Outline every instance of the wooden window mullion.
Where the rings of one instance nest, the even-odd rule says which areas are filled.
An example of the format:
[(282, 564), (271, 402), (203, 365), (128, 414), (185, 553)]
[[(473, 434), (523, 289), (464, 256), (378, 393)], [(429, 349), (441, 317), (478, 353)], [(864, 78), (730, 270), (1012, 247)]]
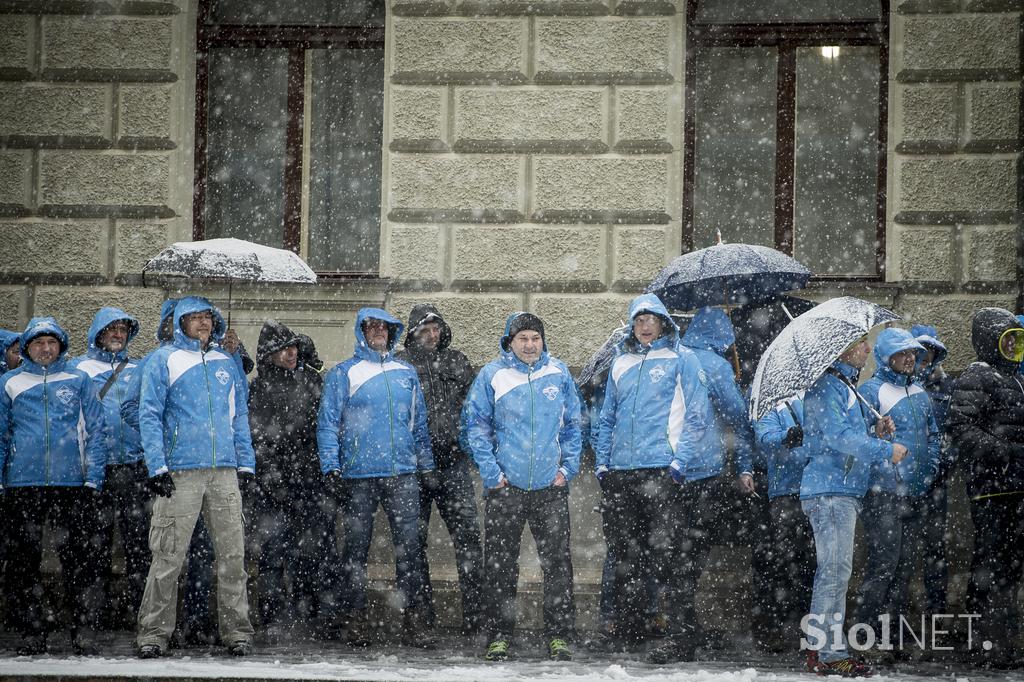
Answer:
[(778, 52), (777, 79), (776, 155), (775, 178), (775, 244), (777, 249), (789, 255), (793, 255), (794, 203), (795, 108), (796, 90), (796, 48), (791, 45), (781, 45)]
[(299, 253), (301, 245), (301, 210), (303, 147), (303, 123), (305, 90), (305, 71), (306, 65), (305, 50), (300, 47), (289, 49), (288, 71), (286, 141), (284, 182), (284, 224), (283, 244), (285, 248)]

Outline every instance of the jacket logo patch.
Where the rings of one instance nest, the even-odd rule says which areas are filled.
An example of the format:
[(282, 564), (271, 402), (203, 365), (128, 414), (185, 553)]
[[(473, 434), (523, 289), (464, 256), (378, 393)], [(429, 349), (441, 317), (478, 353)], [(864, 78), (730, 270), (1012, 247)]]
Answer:
[(707, 376), (704, 370), (702, 369), (698, 371), (698, 380), (702, 385), (707, 386), (708, 382)]
[(73, 389), (67, 386), (61, 386), (55, 393), (56, 397), (65, 405), (70, 405), (73, 401), (75, 399), (76, 393)]
[(548, 386), (541, 392), (551, 401), (555, 400), (559, 393), (559, 389), (555, 386)]
[(656, 366), (650, 370), (649, 375), (652, 382), (656, 383), (660, 382), (662, 378), (666, 375), (664, 368), (660, 366)]
[(231, 380), (231, 375), (223, 368), (219, 368), (215, 374), (215, 376), (219, 382), (223, 385), (227, 385)]
[(396, 379), (396, 383), (404, 390), (410, 390), (412, 387), (412, 382), (410, 378), (402, 377)]

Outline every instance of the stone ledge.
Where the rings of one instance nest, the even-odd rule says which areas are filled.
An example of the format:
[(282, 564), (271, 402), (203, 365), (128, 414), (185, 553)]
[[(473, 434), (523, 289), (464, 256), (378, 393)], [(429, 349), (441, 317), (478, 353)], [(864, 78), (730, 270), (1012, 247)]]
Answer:
[(672, 218), (666, 213), (656, 211), (634, 210), (586, 210), (546, 209), (535, 211), (531, 217), (534, 222), (543, 223), (573, 223), (596, 224), (668, 224)]
[(451, 148), (447, 143), (440, 139), (432, 138), (399, 138), (392, 140), (389, 144), (388, 149), (393, 152), (426, 153), (439, 153), (450, 152)]
[(172, 150), (177, 148), (177, 144), (173, 141), (166, 138), (158, 137), (141, 136), (137, 137), (127, 136), (119, 137), (114, 149), (149, 151), (165, 151)]
[(101, 0), (0, 0), (0, 13), (11, 14), (57, 14), (80, 15), (125, 15), (152, 16), (159, 15), (166, 16), (179, 14), (181, 10), (174, 2), (135, 0), (120, 1), (116, 0), (105, 1)]
[(401, 208), (391, 210), (388, 214), (388, 220), (393, 222), (414, 223), (440, 223), (444, 222), (463, 223), (515, 223), (522, 222), (526, 219), (520, 211), (510, 210), (482, 209), (407, 209)]
[(608, 144), (592, 141), (548, 140), (483, 140), (461, 139), (454, 144), (453, 150), (458, 153), (540, 153), (563, 154), (601, 154), (609, 151)]
[(517, 16), (522, 15), (545, 16), (603, 16), (611, 13), (608, 3), (595, 0), (465, 0), (457, 5), (457, 13), (464, 16)]
[(615, 10), (616, 16), (671, 16), (676, 14), (676, 8), (674, 4), (664, 0), (620, 0)]
[(423, 1), (415, 0), (396, 0), (391, 7), (392, 14), (396, 16), (423, 17), (444, 16), (450, 13), (449, 2), (425, 0)]
[(102, 217), (119, 218), (171, 218), (176, 216), (175, 212), (167, 206), (156, 205), (65, 205), (43, 204), (38, 207), (38, 214), (45, 217), (66, 218), (98, 218)]
[(32, 214), (31, 213), (28, 208), (23, 205), (7, 203), (0, 203), (0, 217), (26, 217)]
[(391, 77), (391, 83), (399, 85), (521, 85), (528, 82), (527, 76), (521, 72), (459, 72), (455, 71), (435, 72), (405, 71), (394, 73)]
[(146, 151), (163, 151), (176, 149), (178, 144), (165, 138), (141, 137), (122, 137), (113, 143), (104, 137), (92, 136), (82, 136), (42, 135), (38, 136), (22, 135), (0, 135), (0, 147), (14, 149), (28, 149), (105, 150)]
[(902, 69), (897, 73), (896, 82), (903, 83), (958, 82), (983, 81), (999, 81), (1012, 80), (1019, 77), (1020, 71), (1016, 69)]
[(902, 15), (913, 14), (933, 14), (954, 13), (959, 11), (959, 3), (955, 0), (906, 0), (894, 8), (895, 12)]
[(912, 142), (900, 142), (895, 147), (896, 152), (902, 154), (914, 155), (937, 154), (949, 154), (957, 151), (957, 144), (952, 142), (910, 141)]
[(534, 79), (534, 83), (546, 85), (663, 85), (675, 83), (674, 77), (666, 72), (578, 72), (538, 71)]
[(983, 13), (990, 12), (997, 13), (1014, 12), (1024, 10), (1024, 1), (1020, 0), (968, 0), (964, 7), (964, 11)]
[(893, 218), (894, 222), (907, 225), (948, 225), (952, 224), (981, 225), (997, 223), (1006, 223), (1015, 221), (1015, 211), (988, 211), (980, 210), (978, 211), (898, 211)]
[(32, 72), (26, 68), (10, 67), (0, 67), (0, 80), (13, 81), (25, 81), (32, 80), (34, 76)]
[(675, 151), (673, 146), (668, 142), (664, 140), (624, 140), (614, 144), (613, 151), (626, 154), (667, 154)]
[(165, 70), (145, 69), (107, 69), (73, 68), (62, 69), (52, 68), (43, 68), (40, 73), (40, 79), (62, 82), (70, 81), (75, 82), (89, 81), (96, 82), (151, 83), (169, 83), (178, 81), (177, 74)]

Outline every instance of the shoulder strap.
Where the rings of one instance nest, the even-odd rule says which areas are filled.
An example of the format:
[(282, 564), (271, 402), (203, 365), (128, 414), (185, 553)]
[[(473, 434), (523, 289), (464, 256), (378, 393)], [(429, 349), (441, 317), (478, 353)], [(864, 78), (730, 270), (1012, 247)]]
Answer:
[(117, 365), (112, 373), (98, 393), (98, 397), (101, 402), (107, 394), (119, 375), (128, 363), (128, 358), (126, 357)]
[(788, 400), (783, 403), (791, 415), (796, 425), (800, 426), (800, 420), (797, 415), (790, 402)]

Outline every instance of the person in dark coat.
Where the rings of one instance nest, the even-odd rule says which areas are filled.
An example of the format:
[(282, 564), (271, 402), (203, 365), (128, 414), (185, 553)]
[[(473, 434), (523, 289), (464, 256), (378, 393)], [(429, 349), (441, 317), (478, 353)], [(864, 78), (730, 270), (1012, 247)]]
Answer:
[(278, 321), (269, 318), (262, 326), (257, 349), (257, 375), (251, 382), (248, 400), (250, 426), (257, 463), (256, 488), (249, 493), (258, 552), (259, 575), (256, 582), (260, 614), (264, 627), (327, 618), (329, 609), (321, 608), (320, 597), (329, 598), (336, 586), (332, 570), (338, 563), (333, 537), (334, 504), (323, 491), (316, 442), (316, 426), (323, 379), (317, 371), (299, 362), (300, 336)]
[[(450, 327), (433, 305), (421, 304), (412, 308), (403, 350), (396, 354), (398, 358), (412, 365), (417, 371), (428, 411), (428, 425), (436, 468), (432, 471), (420, 473), (420, 535), (425, 549), (432, 507), (435, 503), (453, 541), (462, 597), (462, 629), (464, 634), (476, 634), (481, 624), (481, 587), (483, 558), (480, 527), (469, 460), (459, 445), (459, 420), (464, 400), (475, 376), (472, 365), (463, 353), (450, 347), (452, 336)], [(436, 617), (433, 608), (429, 566), (425, 557), (422, 563), (424, 572), (425, 604), (429, 611), (429, 622), (432, 627)]]
[(1018, 371), (1024, 352), (1024, 329), (1010, 311), (998, 308), (982, 308), (974, 314), (971, 340), (978, 358), (959, 377), (954, 388), (946, 421), (947, 429), (968, 472), (968, 486), (975, 539), (967, 601), (968, 610), (980, 614), (975, 632), (976, 641), (988, 640), (993, 646), (987, 651), (976, 646), (973, 650), (981, 666), (1001, 668), (1014, 665), (1015, 602), (1024, 569), (1024, 379)]

